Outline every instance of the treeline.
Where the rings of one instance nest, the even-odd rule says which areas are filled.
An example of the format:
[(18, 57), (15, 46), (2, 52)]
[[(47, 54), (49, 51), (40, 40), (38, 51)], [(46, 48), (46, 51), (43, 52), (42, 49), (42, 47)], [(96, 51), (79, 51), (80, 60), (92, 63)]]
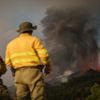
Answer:
[[(84, 74), (86, 75), (82, 75), (82, 76), (70, 79), (67, 83), (62, 83), (58, 85), (53, 85), (47, 84), (46, 91), (47, 100), (100, 100), (99, 96), (100, 98), (100, 72), (92, 71), (94, 70), (90, 70), (86, 73)], [(94, 99), (91, 99), (92, 98)]]

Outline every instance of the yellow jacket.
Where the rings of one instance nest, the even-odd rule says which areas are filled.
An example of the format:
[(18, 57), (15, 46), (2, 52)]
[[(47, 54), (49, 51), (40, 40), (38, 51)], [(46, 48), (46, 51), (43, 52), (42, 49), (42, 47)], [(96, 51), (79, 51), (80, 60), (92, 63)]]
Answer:
[(28, 34), (29, 33), (23, 33), (25, 34), (20, 34), (20, 36), (16, 38), (9, 43), (8, 44), (6, 49), (5, 60), (5, 61), (8, 66), (12, 66), (15, 69), (26, 66), (34, 66), (41, 65), (40, 58), (43, 64), (47, 64), (49, 61), (49, 57), (48, 53), (46, 49), (43, 45), (41, 41), (36, 37)]

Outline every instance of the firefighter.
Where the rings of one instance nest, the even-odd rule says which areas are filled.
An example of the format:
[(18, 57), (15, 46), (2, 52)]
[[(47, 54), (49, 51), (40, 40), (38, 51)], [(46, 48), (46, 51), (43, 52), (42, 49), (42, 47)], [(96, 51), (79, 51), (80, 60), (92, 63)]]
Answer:
[(4, 62), (1, 56), (0, 59), (0, 100), (10, 100), (10, 98), (7, 87), (3, 84), (3, 82), (1, 78), (2, 75), (5, 74), (6, 70), (6, 67)]
[(19, 36), (14, 39), (9, 43), (8, 44), (6, 50), (6, 57), (5, 55), (6, 64), (11, 67), (12, 72), (14, 77), (15, 75), (15, 82), (16, 90), (17, 100), (44, 100), (44, 93), (45, 95), (44, 88), (44, 83), (43, 79), (44, 75), (43, 76), (42, 68), (43, 70), (45, 65), (45, 69), (44, 72), (46, 75), (50, 73), (51, 70), (50, 65), (50, 58), (48, 54), (47, 50), (44, 46), (40, 39), (32, 34), (34, 30), (36, 30), (37, 27), (32, 25), (32, 23), (30, 22), (23, 22), (19, 25), (19, 29), (17, 31), (19, 34)]

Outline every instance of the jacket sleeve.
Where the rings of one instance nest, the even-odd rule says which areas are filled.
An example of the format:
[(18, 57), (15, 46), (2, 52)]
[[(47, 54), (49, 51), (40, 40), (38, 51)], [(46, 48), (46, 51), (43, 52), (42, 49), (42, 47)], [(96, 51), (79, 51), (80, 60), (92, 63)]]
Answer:
[(34, 43), (34, 48), (37, 54), (41, 60), (43, 64), (47, 64), (49, 60), (49, 55), (47, 50), (44, 46), (42, 42), (39, 38), (36, 37)]
[(34, 44), (34, 48), (37, 53), (38, 57), (39, 55), (39, 59), (40, 59), (42, 64), (47, 65), (47, 69), (50, 70), (51, 69), (50, 62), (50, 57), (47, 50), (44, 46), (44, 45), (40, 39), (36, 37), (35, 40)]
[(12, 66), (10, 59), (10, 56), (8, 48), (6, 49), (5, 58), (5, 62), (7, 66)]

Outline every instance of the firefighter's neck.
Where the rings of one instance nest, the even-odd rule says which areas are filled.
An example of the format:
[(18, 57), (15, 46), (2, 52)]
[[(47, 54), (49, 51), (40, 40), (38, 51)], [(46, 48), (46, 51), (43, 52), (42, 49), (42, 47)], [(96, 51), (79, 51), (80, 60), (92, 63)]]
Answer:
[(22, 34), (27, 34), (32, 35), (32, 31), (29, 31), (21, 33)]

